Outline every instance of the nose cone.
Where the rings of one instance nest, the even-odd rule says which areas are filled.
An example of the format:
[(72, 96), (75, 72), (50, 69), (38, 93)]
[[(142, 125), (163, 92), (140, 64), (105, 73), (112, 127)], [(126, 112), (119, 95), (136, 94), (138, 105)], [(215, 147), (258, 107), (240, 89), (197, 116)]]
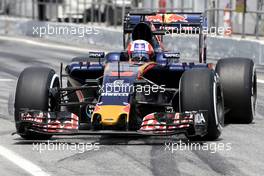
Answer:
[(92, 116), (92, 121), (96, 119), (93, 118), (100, 116), (101, 120), (101, 122), (100, 120), (101, 125), (106, 126), (112, 126), (118, 124), (119, 121), (121, 116), (124, 115), (126, 115), (127, 119), (127, 123), (128, 121), (130, 107), (129, 105), (125, 106), (115, 105), (110, 105), (98, 106), (98, 104), (95, 108), (95, 109)]

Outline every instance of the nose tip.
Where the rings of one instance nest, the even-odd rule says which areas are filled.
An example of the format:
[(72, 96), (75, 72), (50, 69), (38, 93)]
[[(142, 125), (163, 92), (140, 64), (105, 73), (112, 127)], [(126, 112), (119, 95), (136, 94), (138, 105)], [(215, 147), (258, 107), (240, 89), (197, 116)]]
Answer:
[(95, 119), (95, 117), (99, 116), (101, 117), (100, 122), (103, 126), (110, 126), (117, 125), (119, 123), (120, 119), (121, 116), (126, 115), (126, 117), (129, 117), (129, 110), (128, 112), (126, 106), (116, 106), (108, 105), (110, 106), (105, 105), (107, 106), (100, 106), (100, 108), (97, 108), (97, 111), (93, 113), (92, 119), (92, 123)]

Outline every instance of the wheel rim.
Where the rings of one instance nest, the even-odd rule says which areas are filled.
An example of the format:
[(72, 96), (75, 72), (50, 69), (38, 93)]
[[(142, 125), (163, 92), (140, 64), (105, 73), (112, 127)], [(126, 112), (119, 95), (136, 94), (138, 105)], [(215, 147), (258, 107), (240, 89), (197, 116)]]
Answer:
[(224, 110), (223, 101), (223, 97), (220, 92), (220, 96), (217, 97), (217, 114), (219, 123), (218, 126), (220, 129), (220, 131), (223, 127), (224, 123)]
[(223, 95), (221, 87), (218, 81), (217, 81), (218, 79), (216, 78), (216, 82), (214, 84), (214, 111), (215, 115), (216, 125), (219, 131), (221, 131), (223, 127), (224, 123), (224, 106)]
[[(56, 107), (57, 101), (54, 97), (53, 97), (49, 95), (48, 100), (48, 111), (52, 111), (56, 110), (57, 106)], [(59, 87), (59, 79), (58, 75), (54, 74), (52, 78), (51, 83), (49, 89), (56, 88), (54, 87)]]
[(253, 119), (256, 114), (255, 109), (256, 111), (256, 107), (257, 91), (257, 82), (256, 71), (254, 70), (252, 78), (252, 83), (251, 98), (251, 108)]

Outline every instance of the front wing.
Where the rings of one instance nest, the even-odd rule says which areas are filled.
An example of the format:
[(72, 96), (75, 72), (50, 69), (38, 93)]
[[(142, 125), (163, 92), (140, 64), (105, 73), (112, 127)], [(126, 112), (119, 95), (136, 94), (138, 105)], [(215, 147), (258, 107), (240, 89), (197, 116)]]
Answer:
[(130, 131), (126, 130), (122, 131), (112, 130), (102, 130), (98, 131), (92, 130), (79, 130), (79, 117), (73, 113), (67, 112), (54, 112), (32, 111), (24, 111), (20, 113), (20, 120), (15, 123), (19, 123), (19, 125), (25, 127), (22, 133), (18, 131), (16, 133), (22, 134), (28, 132), (34, 132), (43, 134), (60, 135), (126, 135), (130, 135), (134, 136), (141, 135), (155, 136), (172, 135), (182, 133), (184, 133), (188, 136), (202, 136), (206, 135), (207, 131), (207, 120), (205, 119), (204, 112), (197, 112), (195, 111), (179, 113), (152, 113), (144, 117), (141, 124), (140, 129), (136, 131)]

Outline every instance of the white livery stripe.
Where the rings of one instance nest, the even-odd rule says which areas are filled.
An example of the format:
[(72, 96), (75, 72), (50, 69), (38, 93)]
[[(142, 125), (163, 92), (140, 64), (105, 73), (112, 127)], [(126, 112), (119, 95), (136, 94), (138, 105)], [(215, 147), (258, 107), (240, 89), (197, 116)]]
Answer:
[(257, 83), (259, 83), (264, 84), (264, 80), (258, 79), (257, 78)]
[(0, 82), (11, 82), (15, 80), (11, 79), (8, 79), (2, 78), (4, 79), (0, 79)]
[[(28, 44), (42, 47), (58, 49), (62, 50), (75, 51), (87, 53), (88, 51), (87, 49), (83, 48), (70, 46), (59, 44), (48, 43), (44, 43), (40, 41), (34, 41), (29, 39), (17, 38), (12, 37), (8, 36), (9, 37), (5, 36), (0, 36), (0, 40), (3, 40), (17, 42), (24, 43)], [(89, 51), (93, 51), (91, 50), (89, 49)]]

